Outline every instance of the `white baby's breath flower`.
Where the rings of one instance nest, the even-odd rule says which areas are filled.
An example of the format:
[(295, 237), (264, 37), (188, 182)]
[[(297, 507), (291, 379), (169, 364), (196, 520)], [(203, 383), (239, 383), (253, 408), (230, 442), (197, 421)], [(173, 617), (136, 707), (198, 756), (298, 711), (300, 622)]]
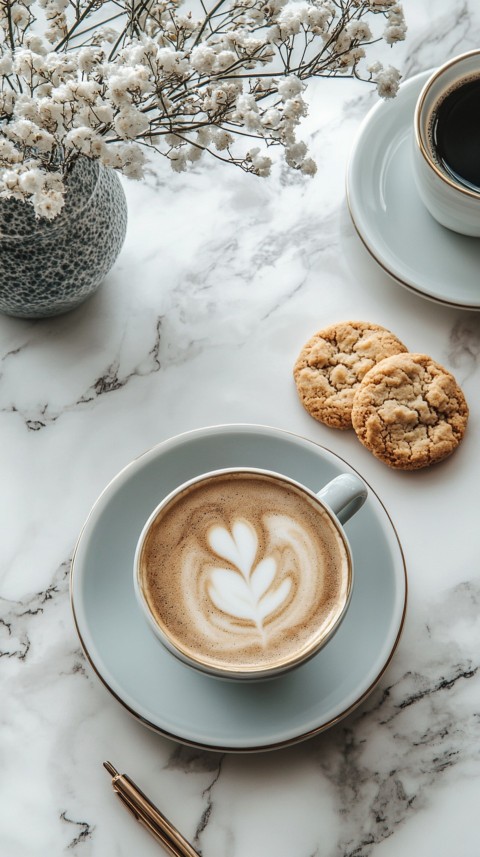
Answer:
[(291, 3), (282, 10), (278, 17), (277, 22), (280, 32), (281, 37), (284, 39), (299, 34), (301, 26), (307, 14), (304, 4), (295, 4)]
[(390, 7), (387, 14), (387, 18), (390, 23), (405, 24), (403, 8), (401, 4), (396, 3)]
[(204, 151), (203, 149), (197, 146), (193, 145), (188, 145), (185, 150), (186, 157), (189, 162), (194, 163), (199, 160), (202, 156)]
[(208, 45), (201, 44), (193, 48), (190, 59), (192, 67), (201, 74), (209, 74), (213, 69), (215, 63), (216, 57), (215, 51)]
[(351, 40), (362, 41), (369, 41), (372, 37), (372, 32), (367, 22), (363, 21), (352, 21), (346, 26), (345, 31)]
[(150, 89), (151, 85), (149, 81), (149, 73), (147, 69), (140, 66), (136, 66), (133, 68), (121, 67), (115, 70), (113, 74), (109, 77), (108, 83), (107, 96), (112, 103), (119, 107), (125, 107), (132, 103), (134, 97), (140, 97)]
[(132, 104), (132, 97), (125, 84), (124, 80), (118, 76), (115, 76), (110, 79), (108, 89), (106, 93), (106, 96), (116, 108), (126, 108)]
[(70, 86), (75, 100), (79, 101), (82, 100), (89, 104), (93, 104), (97, 100), (98, 96), (101, 91), (101, 86), (97, 81), (87, 80), (85, 81), (71, 82)]
[(51, 98), (39, 98), (36, 103), (36, 107), (40, 123), (49, 130), (62, 120), (63, 112), (62, 105), (58, 103)]
[(103, 52), (97, 48), (88, 46), (80, 49), (77, 55), (78, 67), (80, 71), (86, 73), (90, 72), (103, 60)]
[(296, 98), (292, 98), (285, 102), (283, 109), (283, 117), (292, 121), (297, 122), (302, 117), (306, 115), (308, 109), (306, 104), (299, 94)]
[(276, 129), (280, 124), (282, 120), (282, 114), (277, 108), (271, 108), (266, 110), (263, 114), (261, 118), (261, 124), (265, 127)]
[(264, 130), (258, 110), (253, 111), (245, 111), (242, 116), (242, 122), (247, 130), (250, 132), (258, 132), (262, 133)]
[(164, 139), (167, 144), (171, 147), (180, 147), (184, 145), (184, 138), (177, 134), (172, 133), (164, 135)]
[(133, 179), (140, 179), (143, 177), (146, 160), (143, 149), (138, 145), (134, 143), (124, 143), (106, 146), (101, 159), (106, 166), (111, 166), (121, 170), (123, 174)]
[(60, 191), (50, 190), (34, 194), (32, 198), (33, 205), (36, 216), (52, 220), (58, 216), (62, 209), (64, 204), (64, 196)]
[(105, 145), (105, 150), (103, 154), (101, 159), (103, 164), (107, 167), (120, 170), (122, 166), (122, 161), (120, 155), (118, 151), (118, 144)]
[(277, 88), (278, 93), (284, 102), (294, 97), (299, 94), (305, 89), (305, 85), (297, 76), (293, 74), (279, 81)]
[(26, 119), (35, 122), (38, 116), (38, 111), (37, 104), (34, 98), (32, 98), (25, 94), (23, 94), (17, 97), (15, 105), (15, 113), (18, 118)]
[(46, 74), (54, 87), (60, 86), (61, 84), (66, 82), (70, 79), (77, 79), (77, 59), (76, 55), (71, 56), (64, 54), (58, 54), (54, 52), (49, 52), (45, 57)]
[(41, 84), (36, 87), (35, 93), (38, 98), (49, 97), (53, 88), (51, 83), (44, 83), (46, 84)]
[(0, 136), (0, 166), (4, 166), (7, 164), (13, 164), (18, 163), (21, 159), (21, 154), (12, 141)]
[(57, 146), (55, 138), (51, 133), (43, 129), (39, 129), (39, 131), (34, 135), (33, 144), (34, 149), (41, 153), (49, 153), (55, 150)]
[(92, 45), (100, 46), (105, 43), (110, 44), (114, 43), (118, 40), (119, 36), (118, 31), (111, 27), (100, 27), (96, 29), (92, 38)]
[(20, 174), (18, 170), (14, 169), (5, 169), (1, 174), (1, 181), (3, 188), (11, 194), (17, 190), (21, 190), (19, 183)]
[(52, 45), (66, 37), (68, 30), (67, 22), (65, 16), (63, 16), (55, 21), (51, 21), (49, 27), (45, 31), (45, 37)]
[(223, 50), (218, 53), (215, 58), (214, 71), (218, 73), (228, 69), (229, 68), (234, 65), (237, 60), (237, 56), (233, 51), (227, 50)]
[(69, 0), (39, 0), (39, 5), (47, 11), (47, 14), (52, 14), (64, 11), (66, 8), (67, 10)]
[(26, 7), (19, 3), (15, 3), (10, 6), (9, 15), (11, 19), (12, 24), (20, 29), (24, 29), (30, 20), (30, 16), (28, 11)]
[(0, 114), (6, 117), (10, 117), (13, 113), (15, 105), (15, 100), (14, 93), (9, 89), (0, 92)]
[(64, 194), (64, 186), (62, 173), (57, 171), (52, 171), (44, 171), (44, 186), (45, 190), (54, 190)]
[(223, 151), (225, 150), (234, 143), (234, 139), (232, 135), (226, 131), (222, 129), (216, 129), (213, 133), (213, 141), (215, 148), (219, 151)]
[(253, 95), (245, 93), (243, 93), (237, 97), (235, 104), (236, 108), (236, 112), (240, 115), (250, 112), (258, 112), (258, 105)]
[(407, 29), (405, 23), (391, 23), (385, 28), (384, 32), (383, 37), (388, 44), (393, 44), (397, 42), (405, 39), (406, 31)]
[(7, 50), (0, 57), (0, 76), (7, 76), (11, 74), (13, 70), (13, 63), (11, 51)]
[(301, 172), (306, 175), (310, 176), (314, 176), (317, 171), (317, 166), (315, 162), (312, 158), (306, 158), (301, 165)]
[(35, 123), (27, 119), (18, 119), (8, 125), (5, 131), (10, 137), (18, 140), (28, 145), (31, 145), (35, 135), (40, 130)]
[(67, 149), (74, 149), (80, 153), (89, 156), (94, 156), (99, 157), (105, 143), (98, 137), (93, 129), (85, 127), (78, 127), (70, 130), (64, 138), (64, 144)]
[(146, 115), (132, 107), (119, 112), (113, 122), (114, 129), (119, 136), (124, 139), (133, 139), (147, 131), (149, 127), (149, 121)]
[(93, 106), (91, 111), (94, 117), (100, 122), (106, 124), (110, 124), (113, 120), (115, 114), (112, 106), (106, 102), (99, 99)]
[(23, 192), (27, 194), (34, 194), (39, 192), (44, 186), (44, 174), (38, 167), (24, 171), (19, 177), (19, 185)]
[(156, 64), (166, 75), (173, 74), (181, 78), (182, 78), (188, 74), (189, 69), (189, 65), (188, 61), (183, 53), (179, 51), (174, 51), (167, 48), (163, 48), (158, 51), (156, 58)]
[(33, 122), (26, 119), (19, 119), (12, 122), (6, 127), (4, 132), (10, 139), (17, 140), (29, 147), (34, 149), (40, 153), (45, 153), (50, 152), (56, 148), (56, 142), (54, 136)]
[(287, 164), (295, 168), (299, 166), (304, 161), (307, 151), (307, 145), (302, 141), (298, 141), (286, 147), (285, 153), (285, 157)]
[(343, 54), (339, 59), (339, 69), (346, 71), (358, 63), (362, 59), (365, 57), (365, 52), (364, 48), (360, 47), (356, 47)]
[(270, 24), (266, 33), (266, 38), (268, 42), (272, 45), (278, 46), (282, 44), (284, 40), (281, 31), (280, 26), (276, 24)]
[(266, 0), (263, 6), (263, 10), (266, 16), (269, 18), (277, 16), (279, 14), (286, 4), (287, 0)]
[(259, 176), (265, 177), (270, 175), (272, 162), (270, 158), (260, 154), (260, 149), (257, 147), (250, 150), (247, 154), (247, 161), (250, 161), (252, 165), (254, 173)]
[(331, 15), (330, 10), (320, 6), (310, 6), (307, 11), (307, 16), (309, 25), (313, 33), (317, 35), (326, 32)]
[(53, 102), (62, 105), (68, 102), (73, 102), (75, 99), (74, 88), (73, 90), (72, 82), (68, 81), (70, 82), (62, 83), (56, 87), (51, 90), (51, 98)]
[(27, 33), (24, 39), (24, 45), (33, 52), (37, 54), (45, 55), (47, 53), (47, 49), (43, 40), (41, 36), (35, 34), (31, 33)]
[(213, 139), (215, 132), (214, 128), (207, 126), (205, 126), (198, 129), (196, 136), (196, 142), (201, 146), (205, 148), (209, 146)]
[(33, 73), (40, 73), (45, 71), (45, 60), (43, 54), (37, 54), (28, 49), (20, 49), (15, 52), (13, 66), (14, 70), (17, 74), (21, 75), (27, 79), (30, 79)]
[(349, 50), (352, 44), (352, 38), (346, 30), (344, 30), (338, 34), (335, 43), (335, 52), (339, 55)]
[(120, 51), (119, 55), (122, 59), (123, 63), (128, 66), (147, 66), (154, 61), (158, 51), (158, 45), (153, 39), (149, 38), (143, 34), (141, 40), (133, 42), (127, 45)]
[(375, 77), (375, 81), (377, 85), (378, 94), (384, 98), (393, 98), (397, 93), (401, 76), (397, 69), (390, 66), (378, 72)]
[(184, 172), (187, 168), (187, 157), (185, 151), (178, 149), (174, 149), (166, 155), (169, 158), (172, 169), (176, 172)]
[(228, 103), (229, 97), (227, 88), (221, 85), (209, 87), (202, 100), (202, 105), (204, 110), (209, 113), (214, 113), (223, 108)]

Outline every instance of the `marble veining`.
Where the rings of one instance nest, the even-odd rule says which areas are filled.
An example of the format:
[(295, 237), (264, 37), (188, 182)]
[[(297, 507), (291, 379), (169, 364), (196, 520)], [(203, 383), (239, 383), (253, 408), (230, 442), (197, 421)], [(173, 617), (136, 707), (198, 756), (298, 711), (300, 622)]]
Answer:
[(448, 356), (451, 363), (458, 373), (462, 373), (462, 382), (474, 373), (480, 360), (480, 320), (476, 313), (465, 314), (457, 320), (452, 329), (450, 336), (450, 348)]
[[(126, 246), (101, 289), (75, 312), (53, 320), (25, 321), (0, 316), (1, 559), (0, 570), (0, 855), (7, 857), (118, 857), (158, 855), (162, 850), (116, 801), (101, 762), (107, 758), (137, 781), (205, 857), (400, 857), (409, 852), (428, 857), (477, 857), (480, 786), (480, 596), (478, 514), (479, 454), (480, 315), (432, 304), (392, 283), (363, 249), (345, 212), (344, 171), (353, 136), (376, 95), (356, 82), (323, 80), (312, 86), (305, 135), (320, 169), (312, 181), (278, 167), (269, 180), (258, 180), (213, 162), (178, 176), (154, 162), (145, 183), (123, 182), (130, 212)], [(331, 448), (360, 471), (385, 503), (402, 542), (409, 574), (409, 608), (400, 646), (376, 689), (351, 715), (323, 734), (291, 748), (253, 755), (218, 754), (178, 745), (151, 732), (129, 715), (102, 686), (80, 648), (69, 604), (69, 565), (77, 536), (94, 500), (119, 469), (152, 445), (191, 428), (226, 422), (264, 423), (288, 429)], [(444, 463), (418, 473), (394, 473), (372, 457), (349, 432), (337, 432), (314, 422), (300, 407), (290, 373), (302, 343), (318, 328), (347, 317), (370, 320), (391, 328), (412, 350), (428, 353), (452, 371), (463, 386), (471, 411), (469, 428), (460, 449)], [(381, 59), (399, 65), (406, 78), (480, 42), (480, 9), (474, 0), (405, 0), (408, 41)]]
[[(478, 714), (460, 703), (479, 694), (478, 674), (480, 663), (477, 647), (458, 644), (459, 629), (467, 624), (478, 633), (479, 622), (480, 584), (479, 580), (457, 586), (439, 603), (432, 605), (434, 616), (423, 616), (416, 629), (407, 626), (407, 633), (414, 631), (418, 656), (412, 664), (402, 645), (396, 663), (390, 671), (391, 680), (378, 688), (367, 703), (343, 725), (337, 728), (332, 746), (331, 736), (321, 736), (315, 749), (321, 769), (337, 792), (340, 803), (339, 811), (349, 815), (347, 831), (337, 853), (352, 856), (373, 854), (374, 846), (389, 837), (414, 814), (429, 807), (431, 787), (449, 775), (455, 777), (459, 789), (472, 761), (471, 750), (478, 744), (480, 724)], [(478, 764), (478, 750), (473, 752)]]

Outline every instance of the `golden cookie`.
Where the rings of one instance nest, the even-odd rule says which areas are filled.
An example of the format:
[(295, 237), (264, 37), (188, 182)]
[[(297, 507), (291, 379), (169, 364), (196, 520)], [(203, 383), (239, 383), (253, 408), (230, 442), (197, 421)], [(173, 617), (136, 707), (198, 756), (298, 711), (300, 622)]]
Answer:
[(294, 376), (298, 393), (303, 405), (312, 417), (332, 427), (343, 429), (352, 428), (351, 415), (354, 393), (366, 373), (378, 362), (391, 355), (408, 351), (401, 341), (388, 330), (378, 325), (360, 321), (348, 321), (331, 326), (318, 332), (305, 344), (294, 366)]
[(454, 451), (463, 438), (468, 418), (468, 408), (464, 396), (453, 375), (427, 355), (406, 353), (390, 357), (382, 361), (367, 373), (355, 394), (352, 413), (353, 426), (361, 442), (378, 458), (393, 468), (410, 470), (424, 467), (443, 459)]

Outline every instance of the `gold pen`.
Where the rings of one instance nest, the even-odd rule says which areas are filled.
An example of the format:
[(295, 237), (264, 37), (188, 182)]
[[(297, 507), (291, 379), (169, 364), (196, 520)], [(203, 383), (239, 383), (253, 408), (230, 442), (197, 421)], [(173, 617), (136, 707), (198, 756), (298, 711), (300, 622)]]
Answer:
[(121, 801), (131, 812), (134, 816), (164, 847), (173, 857), (199, 857), (198, 853), (174, 826), (147, 797), (126, 774), (120, 774), (110, 762), (104, 761), (104, 766), (112, 777), (112, 785), (115, 792)]

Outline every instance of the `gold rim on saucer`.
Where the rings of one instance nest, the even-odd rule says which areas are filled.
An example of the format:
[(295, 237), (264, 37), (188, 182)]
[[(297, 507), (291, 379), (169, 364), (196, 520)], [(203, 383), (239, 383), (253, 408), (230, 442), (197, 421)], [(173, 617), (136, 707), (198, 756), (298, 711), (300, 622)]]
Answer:
[[(420, 287), (405, 279), (389, 266), (378, 254), (375, 248), (365, 236), (355, 216), (349, 179), (352, 168), (352, 164), (359, 143), (362, 137), (365, 127), (374, 111), (385, 109), (385, 104), (381, 102), (370, 109), (362, 121), (356, 134), (350, 152), (345, 175), (345, 191), (347, 206), (351, 221), (356, 233), (364, 247), (380, 268), (394, 281), (412, 293), (424, 299), (436, 304), (462, 310), (479, 311), (480, 305), (450, 300), (446, 297), (428, 293)], [(431, 78), (433, 71), (425, 70), (407, 79), (401, 84), (400, 89), (404, 86), (423, 76), (428, 76), (419, 91), (422, 92), (425, 85)], [(476, 50), (470, 53), (477, 53)]]
[[(343, 458), (326, 447), (294, 432), (265, 425), (243, 424), (234, 424), (237, 429), (247, 428), (264, 429), (279, 432), (303, 440), (331, 454), (342, 462), (362, 479), (380, 504), (388, 519), (398, 544), (403, 569), (405, 589), (402, 613), (398, 631), (389, 655), (374, 680), (355, 702), (351, 704), (333, 718), (320, 726), (284, 740), (267, 744), (232, 748), (228, 746), (200, 742), (181, 737), (162, 728), (139, 714), (120, 697), (98, 670), (82, 636), (76, 616), (73, 594), (73, 582), (75, 571), (75, 559), (82, 536), (98, 504), (112, 484), (120, 478), (133, 463), (174, 440), (178, 440), (202, 431), (201, 429), (179, 433), (147, 450), (135, 458), (119, 471), (103, 490), (93, 505), (81, 530), (73, 552), (70, 574), (70, 601), (76, 630), (85, 655), (95, 673), (103, 685), (120, 704), (126, 710), (137, 720), (158, 734), (184, 745), (216, 752), (241, 754), (261, 752), (289, 747), (313, 737), (332, 727), (354, 711), (368, 697), (378, 684), (389, 666), (397, 648), (403, 630), (406, 613), (408, 590), (408, 580), (404, 552), (397, 531), (385, 506), (374, 490), (359, 472)], [(207, 427), (210, 430), (230, 428), (230, 424), (221, 424)]]

